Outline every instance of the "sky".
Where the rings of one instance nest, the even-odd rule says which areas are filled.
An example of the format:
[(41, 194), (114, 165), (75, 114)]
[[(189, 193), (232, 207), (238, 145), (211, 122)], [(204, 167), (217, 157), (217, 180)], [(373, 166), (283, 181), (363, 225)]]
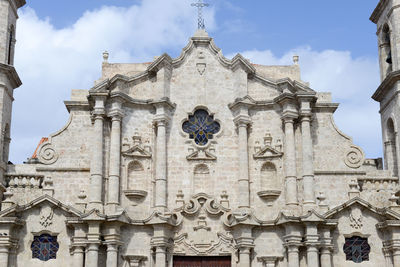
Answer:
[[(68, 121), (68, 113), (62, 101), (70, 99), (70, 89), (90, 89), (100, 76), (102, 57), (102, 52), (106, 50), (110, 53), (110, 62), (146, 62), (165, 52), (176, 58), (197, 29), (197, 10), (190, 5), (198, 0), (48, 0), (28, 1), (27, 5), (19, 10), (15, 66), (23, 82), (22, 86), (15, 90), (11, 133), (10, 162), (21, 163), (31, 156), (41, 138), (59, 130)], [(249, 1), (235, 0), (206, 0), (210, 5), (204, 12), (206, 30), (228, 58), (240, 53), (253, 62), (259, 64), (292, 64), (292, 55), (299, 55), (303, 81), (309, 82), (312, 89), (323, 92), (332, 92), (333, 101), (341, 104), (335, 114), (335, 122), (343, 132), (352, 137), (355, 144), (363, 149), (367, 158), (382, 157), (382, 148), (379, 107), (371, 98), (379, 83), (378, 51), (375, 25), (368, 19), (379, 0), (340, 0), (332, 1), (310, 0), (305, 1), (291, 0), (253, 0)]]

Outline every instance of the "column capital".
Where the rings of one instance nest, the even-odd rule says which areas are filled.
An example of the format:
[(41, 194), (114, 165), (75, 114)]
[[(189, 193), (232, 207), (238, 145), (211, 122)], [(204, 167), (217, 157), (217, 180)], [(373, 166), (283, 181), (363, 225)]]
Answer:
[(297, 120), (298, 116), (298, 112), (292, 111), (285, 111), (283, 112), (281, 117), (284, 123), (293, 123), (296, 118)]
[(161, 127), (164, 126), (164, 127), (168, 125), (170, 119), (168, 115), (164, 114), (158, 114), (154, 117), (153, 121), (154, 125), (158, 127), (161, 126)]
[(252, 122), (250, 116), (246, 115), (239, 115), (235, 117), (233, 121), (234, 121), (235, 125), (238, 127), (248, 127)]
[(124, 111), (123, 113), (122, 109), (113, 109), (109, 111), (108, 116), (111, 117), (112, 121), (121, 121), (124, 116)]

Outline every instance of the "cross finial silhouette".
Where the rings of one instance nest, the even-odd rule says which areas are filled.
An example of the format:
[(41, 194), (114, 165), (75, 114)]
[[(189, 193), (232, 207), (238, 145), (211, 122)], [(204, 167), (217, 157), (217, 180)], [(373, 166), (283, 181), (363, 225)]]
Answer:
[(198, 29), (205, 29), (205, 25), (202, 11), (203, 7), (207, 7), (210, 5), (206, 3), (205, 2), (204, 4), (202, 0), (198, 0), (198, 2), (197, 3), (193, 3), (190, 5), (198, 8)]

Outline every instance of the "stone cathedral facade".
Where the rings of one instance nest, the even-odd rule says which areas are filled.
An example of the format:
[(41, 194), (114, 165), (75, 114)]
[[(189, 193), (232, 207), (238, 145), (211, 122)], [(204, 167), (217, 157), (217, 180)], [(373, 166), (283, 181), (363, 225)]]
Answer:
[(266, 66), (253, 64), (240, 55), (228, 60), (204, 30), (198, 30), (191, 38), (179, 57), (174, 59), (165, 54), (148, 63), (117, 64), (108, 62), (108, 53), (103, 54), (102, 75), (89, 90), (72, 90), (71, 99), (64, 102), (70, 114), (65, 127), (43, 139), (34, 154), (26, 163), (17, 165), (8, 162), (13, 91), (22, 84), (13, 65), (17, 9), (25, 5), (25, 0), (0, 0), (0, 201), (0, 267), (46, 266), (87, 267), (322, 267), (372, 266), (400, 267), (400, 207), (398, 202), (400, 151), (398, 134), (400, 123), (400, 0), (380, 0), (370, 19), (376, 24), (382, 82), (372, 98), (381, 103), (384, 160), (365, 158), (363, 150), (335, 126), (333, 115), (339, 104), (331, 102), (331, 94), (316, 91), (301, 79), (297, 56), (289, 66)]

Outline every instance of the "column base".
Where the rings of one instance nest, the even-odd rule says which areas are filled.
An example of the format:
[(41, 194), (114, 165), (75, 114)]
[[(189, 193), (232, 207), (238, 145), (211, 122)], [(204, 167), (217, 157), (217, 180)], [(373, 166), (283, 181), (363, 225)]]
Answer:
[(104, 212), (107, 214), (113, 214), (117, 213), (120, 209), (120, 207), (119, 203), (107, 203), (105, 207), (104, 208)]
[(313, 210), (317, 210), (318, 207), (317, 207), (316, 203), (312, 201), (307, 201), (309, 202), (304, 202), (303, 205), (302, 210), (303, 208), (303, 214), (305, 214), (309, 211)]
[(91, 210), (95, 209), (101, 212), (102, 214), (104, 211), (104, 207), (102, 203), (100, 202), (90, 202), (87, 206), (87, 210)]

